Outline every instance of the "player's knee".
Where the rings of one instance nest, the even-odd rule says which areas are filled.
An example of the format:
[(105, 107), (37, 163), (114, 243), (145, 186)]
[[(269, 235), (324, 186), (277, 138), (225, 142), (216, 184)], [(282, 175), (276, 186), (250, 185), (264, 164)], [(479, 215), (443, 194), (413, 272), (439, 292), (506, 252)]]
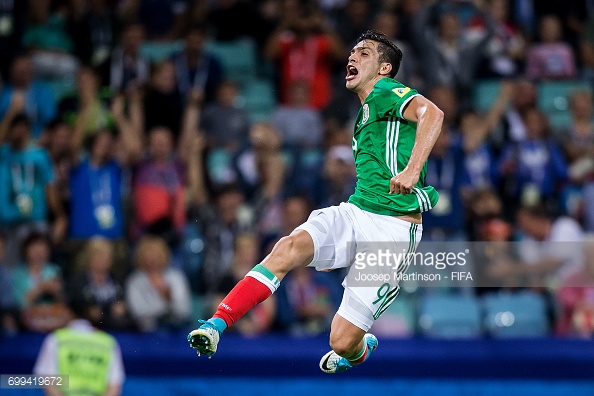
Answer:
[(341, 356), (351, 356), (357, 352), (358, 347), (361, 340), (359, 339), (352, 339), (348, 337), (342, 337), (334, 336), (333, 337), (331, 333), (330, 340), (330, 346), (334, 352)]

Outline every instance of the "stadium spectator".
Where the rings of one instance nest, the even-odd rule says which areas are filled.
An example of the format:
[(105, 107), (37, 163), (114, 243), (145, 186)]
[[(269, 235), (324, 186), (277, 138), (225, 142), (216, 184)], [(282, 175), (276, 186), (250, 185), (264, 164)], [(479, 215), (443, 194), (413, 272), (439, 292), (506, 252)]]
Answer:
[(54, 181), (54, 175), (51, 161), (46, 151), (30, 143), (31, 125), (26, 115), (16, 113), (23, 106), (24, 98), (21, 94), (17, 94), (12, 105), (0, 124), (0, 223), (7, 236), (6, 251), (6, 259), (9, 265), (14, 266), (18, 260), (18, 252), (23, 239), (33, 230), (48, 231), (50, 227), (48, 220), (50, 212), (55, 217), (51, 226), (51, 238), (54, 243), (61, 243), (66, 233), (68, 220), (61, 205), (58, 193)]
[(180, 38), (185, 26), (188, 4), (188, 0), (162, 0), (158, 1), (146, 0), (122, 0), (120, 7), (120, 14), (124, 20), (137, 20), (146, 27), (147, 35), (149, 40), (160, 41), (172, 41)]
[(0, 30), (0, 53), (2, 53), (0, 60), (0, 76), (9, 76), (9, 70), (14, 58), (22, 51), (22, 38), (26, 22), (28, 2), (25, 1), (0, 2), (0, 18), (3, 22), (5, 27)]
[(513, 96), (503, 115), (499, 121), (496, 127), (490, 134), (489, 140), (494, 150), (496, 155), (499, 155), (504, 145), (508, 143), (519, 142), (525, 140), (527, 135), (526, 127), (522, 115), (529, 109), (537, 106), (537, 87), (535, 83), (527, 79), (518, 79), (512, 81), (513, 85)]
[[(117, 242), (115, 271), (121, 276), (125, 274), (124, 259), (126, 254), (125, 227), (124, 198), (124, 168), (139, 157), (142, 150), (138, 129), (124, 114), (124, 97), (115, 96), (111, 110), (117, 125), (119, 133), (117, 137), (108, 129), (101, 129), (85, 140), (81, 127), (75, 127), (72, 143), (74, 157), (73, 161), (74, 165), (69, 176), (69, 186), (71, 197), (69, 209), (70, 217), (68, 244), (65, 248), (72, 262), (80, 262), (76, 257), (88, 239), (94, 236), (101, 236)], [(132, 96), (130, 103), (130, 113), (138, 113), (139, 97)], [(83, 154), (83, 147), (87, 147), (88, 155)], [(84, 119), (76, 124), (84, 124)], [(86, 117), (84, 111), (80, 117)]]
[(134, 229), (136, 236), (148, 233), (161, 236), (167, 240), (171, 247), (176, 247), (186, 221), (183, 168), (174, 153), (173, 133), (165, 127), (155, 127), (149, 132), (147, 156), (135, 165), (132, 186), (132, 192), (135, 220)]
[(555, 203), (556, 197), (561, 185), (567, 178), (567, 165), (559, 145), (549, 137), (548, 126), (545, 115), (536, 108), (528, 108), (523, 115), (523, 121), (526, 126), (527, 138), (519, 143), (509, 142), (503, 149), (498, 166), (498, 173), (504, 181), (504, 200), (513, 208), (515, 204), (520, 203), (532, 205), (542, 202), (549, 204)]
[(355, 168), (353, 162), (353, 154), (351, 146), (341, 145), (337, 145), (331, 147), (327, 152), (324, 159), (324, 163), (312, 190), (311, 194), (317, 208), (338, 205), (342, 202), (346, 202), (351, 194), (353, 193), (356, 182), (356, 177)]
[(323, 137), (323, 124), (320, 112), (309, 105), (309, 99), (310, 95), (308, 83), (302, 80), (294, 80), (289, 87), (289, 99), (287, 104), (278, 106), (271, 116), (272, 122), (282, 135), (282, 139), (285, 145), (293, 148), (304, 149), (315, 147), (321, 144)]
[(114, 122), (109, 106), (109, 96), (102, 92), (100, 78), (94, 69), (88, 66), (81, 66), (76, 73), (76, 92), (72, 95), (65, 96), (60, 102), (58, 106), (59, 115), (65, 121), (71, 124), (83, 129), (83, 136), (87, 137), (94, 133), (98, 130), (108, 128), (113, 126)]
[(46, 149), (53, 165), (53, 169), (55, 176), (55, 180), (54, 184), (58, 194), (61, 205), (66, 209), (70, 199), (70, 193), (69, 184), (70, 172), (74, 164), (72, 148), (73, 128), (67, 123), (58, 118), (49, 123), (40, 137), (38, 144), (42, 147)]
[(107, 67), (101, 72), (103, 84), (108, 84), (114, 92), (128, 91), (129, 89), (140, 87), (148, 80), (150, 69), (149, 62), (140, 52), (140, 48), (144, 41), (144, 28), (141, 24), (135, 23), (130, 23), (123, 28), (120, 40), (120, 44), (112, 51), (110, 60)]
[(282, 214), (282, 225), (280, 229), (277, 233), (270, 234), (262, 236), (263, 248), (263, 257), (270, 253), (275, 243), (282, 237), (288, 235), (298, 226), (305, 222), (311, 212), (312, 204), (305, 196), (295, 195), (287, 198), (283, 201)]
[(466, 241), (464, 203), (462, 199), (462, 190), (468, 179), (464, 162), (464, 155), (459, 138), (444, 124), (443, 128), (427, 161), (427, 172), (425, 178), (425, 183), (434, 186), (438, 192), (440, 197), (437, 204), (431, 211), (424, 213), (423, 220), (424, 235), (422, 240), (449, 241)]
[(494, 30), (493, 22), (489, 16), (480, 11), (487, 23), (486, 33), (479, 39), (470, 36), (469, 32), (464, 30), (457, 14), (446, 9), (438, 15), (438, 25), (435, 30), (431, 25), (431, 14), (432, 8), (426, 6), (415, 14), (413, 25), (414, 32), (412, 39), (423, 66), (423, 78), (428, 88), (442, 85), (449, 86), (455, 90), (463, 107), (471, 105), (468, 101), (477, 70), (488, 42), (491, 40)]
[[(237, 236), (234, 242), (233, 257), (231, 267), (228, 273), (221, 278), (216, 287), (212, 302), (213, 302), (211, 312), (215, 312), (218, 305), (235, 284), (245, 276), (260, 260), (259, 247), (259, 243), (256, 235), (252, 233), (242, 233)], [(276, 297), (269, 301), (265, 301), (247, 315), (240, 319), (237, 323), (236, 331), (245, 336), (253, 336), (260, 335), (269, 331), (275, 318), (276, 310)]]
[(149, 131), (159, 127), (165, 127), (173, 134), (176, 144), (181, 133), (181, 121), (183, 112), (184, 104), (176, 85), (176, 72), (175, 65), (169, 61), (163, 61), (153, 65), (149, 82), (144, 91), (144, 130)]
[[(346, 45), (350, 47), (356, 44), (356, 40), (359, 36), (361, 31), (368, 29), (372, 22), (373, 16), (373, 4), (366, 0), (348, 0), (345, 6), (338, 10), (336, 17), (336, 33)], [(387, 32), (383, 31), (383, 33), (388, 34)]]
[(186, 325), (189, 319), (191, 308), (190, 290), (187, 279), (181, 271), (170, 266), (170, 250), (163, 239), (155, 236), (145, 236), (137, 243), (134, 261), (137, 269), (128, 277), (125, 287), (127, 305), (140, 330), (147, 332), (162, 329), (178, 329)]
[(526, 75), (529, 79), (536, 80), (550, 80), (571, 79), (577, 77), (577, 70), (575, 62), (575, 54), (571, 46), (562, 41), (562, 28), (561, 23), (558, 17), (554, 15), (546, 15), (541, 18), (539, 22), (539, 35), (542, 42), (529, 46), (526, 61)]
[[(281, 7), (282, 1), (263, 1), (254, 8), (254, 3), (247, 2), (240, 0), (227, 0), (214, 3), (207, 14), (205, 20), (214, 32), (214, 40), (225, 42), (244, 39), (254, 39), (260, 48), (262, 48), (266, 40), (274, 29), (275, 21)], [(250, 21), (250, 23), (245, 23), (245, 21)]]
[(591, 156), (594, 155), (594, 104), (592, 94), (589, 90), (573, 92), (569, 99), (569, 109), (571, 117), (571, 123), (567, 129), (559, 131), (559, 139), (562, 145), (570, 167), (569, 174), (572, 180), (579, 183), (592, 177), (594, 170), (594, 163)]
[(70, 306), (76, 305), (77, 311), (82, 313), (95, 326), (102, 329), (121, 330), (130, 328), (131, 323), (126, 306), (123, 286), (115, 277), (112, 271), (114, 256), (114, 246), (112, 242), (101, 237), (92, 237), (85, 247), (85, 265), (72, 273), (66, 285), (66, 293)]
[(258, 230), (261, 234), (277, 233), (281, 226), (281, 202), (285, 185), (285, 177), (287, 173), (287, 165), (281, 152), (282, 140), (279, 132), (271, 123), (260, 122), (252, 124), (249, 140), (251, 144), (238, 154), (235, 160), (236, 171), (239, 184), (245, 194), (246, 200), (253, 210), (254, 220), (257, 224)]
[(460, 131), (462, 135), (462, 145), (465, 156), (464, 160), (466, 171), (468, 175), (468, 188), (472, 190), (491, 189), (496, 187), (496, 159), (491, 146), (488, 140), (489, 136), (505, 111), (513, 95), (513, 84), (508, 82), (502, 83), (500, 94), (486, 114), (482, 116), (474, 112), (466, 112), (461, 115), (460, 120)]
[(239, 234), (250, 229), (254, 222), (252, 212), (246, 208), (244, 193), (234, 184), (229, 184), (217, 189), (211, 201), (206, 187), (204, 162), (205, 138), (199, 135), (192, 141), (192, 151), (188, 158), (188, 179), (190, 202), (189, 220), (193, 223), (197, 223), (204, 237), (204, 261), (200, 271), (197, 288), (201, 294), (208, 294), (213, 292), (213, 288), (220, 279), (222, 275), (228, 271), (231, 266), (232, 260), (233, 242)]
[(403, 54), (403, 59), (399, 70), (395, 78), (399, 81), (408, 86), (412, 86), (423, 87), (423, 82), (421, 77), (420, 68), (417, 57), (411, 46), (400, 38), (401, 23), (399, 18), (396, 14), (387, 12), (381, 12), (376, 15), (373, 24), (373, 29), (385, 33), (400, 49)]
[(505, 263), (499, 264), (491, 270), (500, 276), (515, 275), (526, 277), (527, 285), (539, 290), (547, 290), (546, 288), (556, 288), (573, 272), (582, 268), (583, 262), (582, 250), (576, 248), (577, 244), (582, 242), (584, 237), (582, 228), (576, 220), (567, 216), (553, 217), (543, 204), (536, 206), (522, 206), (517, 213), (517, 230), (520, 234), (520, 246), (518, 253), (522, 265), (512, 267)]
[(328, 330), (336, 307), (333, 303), (333, 286), (334, 278), (329, 283), (328, 278), (308, 267), (301, 267), (287, 276), (284, 280), (285, 284), (278, 290), (280, 303), (279, 315), (281, 323), (290, 334), (300, 336), (311, 336), (318, 335)]
[(594, 237), (590, 234), (585, 236), (583, 244), (583, 248), (584, 268), (570, 274), (561, 286), (557, 293), (557, 297), (561, 310), (557, 323), (556, 330), (558, 334), (565, 335), (572, 334), (590, 338), (594, 335)]
[(336, 60), (342, 59), (345, 53), (341, 39), (337, 37), (336, 33), (326, 24), (320, 11), (312, 7), (298, 5), (298, 9), (291, 12), (283, 12), (283, 19), (279, 26), (267, 41), (264, 51), (265, 58), (278, 63), (280, 99), (281, 103), (289, 103), (289, 87), (294, 80), (304, 80), (309, 84), (310, 90), (309, 104), (316, 109), (322, 109), (330, 103), (332, 92), (332, 69)]
[(594, 124), (593, 120), (594, 108), (592, 93), (588, 90), (580, 90), (572, 93), (569, 99), (569, 110), (571, 117), (571, 123), (565, 128), (558, 130), (556, 136), (562, 147), (568, 163), (568, 174), (570, 183), (560, 191), (560, 202), (562, 210), (580, 221), (584, 221), (588, 228), (587, 220), (590, 209), (586, 203), (584, 193), (589, 191), (589, 182), (594, 180)]
[(70, 4), (68, 26), (68, 32), (74, 43), (74, 54), (82, 64), (87, 65), (100, 69), (104, 69), (109, 61), (110, 54), (116, 44), (116, 40), (119, 34), (120, 24), (116, 11), (111, 7), (108, 0), (95, 0), (91, 1), (71, 1)]
[(30, 55), (20, 55), (14, 59), (11, 65), (8, 83), (3, 86), (0, 92), (0, 117), (6, 119), (9, 111), (16, 113), (24, 112), (30, 120), (32, 125), (32, 134), (34, 138), (38, 137), (43, 129), (49, 122), (55, 118), (57, 111), (55, 98), (50, 88), (43, 82), (35, 78), (32, 59)]
[[(40, 376), (49, 376), (68, 375), (68, 394), (88, 394), (110, 396), (120, 396), (125, 378), (124, 366), (119, 345), (114, 337), (100, 330), (95, 329), (87, 319), (84, 313), (74, 306), (69, 311), (69, 321), (67, 325), (49, 334), (44, 340), (33, 367), (33, 374)], [(44, 388), (44, 392), (48, 395), (55, 396), (62, 395), (63, 388), (49, 386)]]
[(243, 109), (238, 107), (239, 88), (237, 84), (230, 80), (226, 80), (219, 85), (216, 96), (216, 101), (206, 105), (201, 119), (200, 124), (207, 138), (209, 146), (225, 149), (230, 154), (236, 153), (247, 141), (250, 125), (249, 114)]
[(205, 42), (207, 38), (204, 27), (195, 25), (191, 27), (185, 37), (185, 48), (172, 56), (172, 61), (175, 65), (176, 71), (177, 89), (182, 98), (187, 98), (191, 89), (197, 89), (203, 91), (206, 103), (214, 100), (217, 88), (223, 79), (223, 71), (222, 66), (217, 57), (210, 54), (205, 49)]
[[(482, 78), (495, 78), (504, 77), (508, 78), (518, 76), (523, 69), (525, 59), (527, 43), (518, 27), (510, 20), (510, 6), (508, 0), (488, 0), (486, 10), (494, 23), (494, 33), (492, 38), (487, 44), (487, 50), (482, 61), (482, 66), (478, 69), (477, 77)], [(485, 19), (480, 17), (471, 19), (469, 29), (472, 34), (480, 35), (485, 34), (486, 24)]]
[(462, 109), (459, 102), (454, 89), (451, 87), (444, 85), (433, 87), (428, 91), (427, 95), (444, 112), (444, 123), (450, 127), (455, 127), (459, 116)]
[(32, 54), (33, 69), (36, 76), (43, 79), (72, 80), (79, 62), (73, 55), (74, 44), (67, 31), (65, 16), (60, 12), (51, 12), (51, 0), (29, 0), (29, 19), (23, 37), (23, 46)]
[(14, 297), (18, 307), (21, 312), (23, 325), (27, 330), (44, 332), (53, 330), (64, 325), (68, 317), (64, 303), (63, 280), (60, 268), (56, 265), (49, 262), (51, 251), (51, 244), (46, 235), (32, 231), (24, 241), (22, 247), (22, 254), (23, 262), (14, 271)]
[(589, 80), (590, 84), (594, 84), (594, 15), (590, 15), (581, 33), (581, 37), (579, 39), (579, 54), (584, 76)]

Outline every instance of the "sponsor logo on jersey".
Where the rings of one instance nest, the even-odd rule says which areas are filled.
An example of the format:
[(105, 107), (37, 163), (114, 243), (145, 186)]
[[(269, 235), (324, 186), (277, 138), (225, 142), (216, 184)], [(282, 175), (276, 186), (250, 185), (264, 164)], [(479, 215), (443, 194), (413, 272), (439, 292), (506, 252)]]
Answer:
[(369, 110), (369, 106), (368, 104), (364, 104), (363, 107), (363, 117), (361, 123), (361, 125), (365, 123), (369, 118), (370, 111)]
[(410, 88), (408, 87), (402, 87), (400, 88), (396, 88), (391, 91), (395, 93), (395, 94), (402, 98), (404, 95), (410, 91)]

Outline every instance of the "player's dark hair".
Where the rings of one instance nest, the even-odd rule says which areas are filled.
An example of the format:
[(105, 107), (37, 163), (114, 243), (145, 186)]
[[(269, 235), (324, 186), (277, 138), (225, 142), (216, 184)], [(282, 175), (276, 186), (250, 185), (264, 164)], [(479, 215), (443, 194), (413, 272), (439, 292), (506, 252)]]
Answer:
[(399, 70), (403, 55), (401, 50), (388, 38), (388, 36), (381, 32), (373, 30), (367, 30), (357, 39), (357, 43), (366, 40), (371, 40), (378, 43), (379, 63), (389, 63), (392, 65), (392, 69), (389, 75), (390, 78), (394, 78)]

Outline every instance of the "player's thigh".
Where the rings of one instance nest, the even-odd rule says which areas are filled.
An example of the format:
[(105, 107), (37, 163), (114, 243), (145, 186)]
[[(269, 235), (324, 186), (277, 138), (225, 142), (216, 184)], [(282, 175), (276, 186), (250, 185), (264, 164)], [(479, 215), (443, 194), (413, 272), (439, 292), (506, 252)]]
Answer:
[(338, 206), (333, 206), (317, 210), (311, 214), (306, 222), (295, 229), (307, 232), (311, 236), (314, 247), (314, 253), (312, 261), (307, 265), (319, 271), (329, 270), (346, 267), (350, 264), (354, 251), (355, 246), (354, 227), (353, 223), (347, 212), (348, 207), (344, 203)]

